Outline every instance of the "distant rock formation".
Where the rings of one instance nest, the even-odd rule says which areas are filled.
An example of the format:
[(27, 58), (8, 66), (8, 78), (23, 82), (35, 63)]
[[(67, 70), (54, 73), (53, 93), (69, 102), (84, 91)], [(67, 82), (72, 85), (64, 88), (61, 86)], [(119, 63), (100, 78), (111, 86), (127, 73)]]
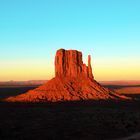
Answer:
[(82, 62), (82, 53), (76, 50), (67, 50), (61, 49), (56, 52), (55, 61), (55, 77), (49, 81), (45, 84), (35, 89), (31, 90), (26, 93), (13, 97), (6, 98), (5, 101), (12, 102), (51, 102), (66, 101), (87, 100), (106, 100), (110, 99), (121, 100), (129, 99), (128, 97), (119, 95), (115, 92), (103, 87), (98, 83), (95, 81), (92, 72), (91, 61), (91, 57), (89, 54), (88, 59), (88, 66)]

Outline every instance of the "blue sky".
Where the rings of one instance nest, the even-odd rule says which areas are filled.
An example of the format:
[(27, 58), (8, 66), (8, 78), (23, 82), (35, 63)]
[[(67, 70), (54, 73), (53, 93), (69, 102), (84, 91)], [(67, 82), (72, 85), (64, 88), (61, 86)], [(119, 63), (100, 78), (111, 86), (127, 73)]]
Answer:
[[(139, 57), (140, 51), (140, 0), (11, 0), (0, 0), (0, 63), (2, 66), (2, 74), (0, 75), (0, 79), (4, 80), (37, 79), (45, 79), (50, 78), (54, 75), (49, 71), (53, 71), (53, 66), (49, 66), (45, 67), (45, 65), (52, 65), (53, 59), (56, 49), (62, 48), (69, 49), (77, 49), (83, 51), (84, 55), (84, 62), (88, 53), (90, 53), (94, 59), (93, 64), (95, 67), (94, 71), (97, 76), (97, 79), (102, 80), (106, 80), (105, 75), (109, 76), (107, 72), (108, 68), (102, 66), (108, 65), (112, 66), (112, 72), (114, 67), (115, 62), (118, 68), (123, 66), (118, 64), (120, 63), (130, 64), (124, 67), (131, 68), (132, 72), (128, 73), (131, 75), (124, 75), (123, 79), (136, 79), (140, 78), (138, 71), (140, 68), (139, 64), (140, 56)], [(39, 60), (30, 71), (34, 71), (40, 61), (40, 70), (36, 71), (34, 75), (30, 78), (30, 74), (26, 75), (18, 67), (24, 69), (25, 67), (28, 72), (28, 65), (31, 65)], [(116, 76), (115, 70), (110, 79), (119, 79)], [(106, 73), (103, 75), (99, 68), (105, 69)], [(133, 76), (132, 74), (137, 68), (137, 75)], [(14, 76), (14, 75), (18, 69), (19, 75), (14, 77)], [(11, 66), (14, 62), (17, 69), (17, 70)], [(8, 74), (5, 72), (11, 69), (12, 72)], [(41, 70), (44, 69), (41, 76), (40, 77)], [(44, 73), (48, 71), (48, 76)]]

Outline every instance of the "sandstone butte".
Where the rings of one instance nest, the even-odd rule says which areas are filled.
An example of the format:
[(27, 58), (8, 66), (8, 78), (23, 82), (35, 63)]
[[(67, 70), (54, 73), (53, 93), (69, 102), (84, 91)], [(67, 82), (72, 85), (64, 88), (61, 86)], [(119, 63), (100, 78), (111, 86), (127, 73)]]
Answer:
[(91, 57), (89, 54), (88, 59), (88, 66), (82, 62), (82, 53), (76, 50), (68, 50), (60, 49), (56, 52), (55, 61), (55, 77), (43, 85), (39, 86), (39, 87), (17, 96), (9, 97), (5, 99), (5, 101), (12, 102), (53, 102), (68, 101), (89, 100), (111, 100), (109, 99), (118, 100), (124, 100), (129, 99), (128, 97), (117, 94), (116, 92), (103, 87), (98, 82), (94, 80), (94, 77), (92, 72), (91, 61)]

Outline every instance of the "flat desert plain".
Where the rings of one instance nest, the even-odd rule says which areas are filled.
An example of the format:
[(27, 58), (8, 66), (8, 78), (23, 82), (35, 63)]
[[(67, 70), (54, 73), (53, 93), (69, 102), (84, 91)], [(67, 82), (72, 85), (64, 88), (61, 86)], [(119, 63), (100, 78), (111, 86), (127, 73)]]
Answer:
[[(107, 140), (126, 139), (124, 140), (133, 139), (139, 139), (138, 134), (140, 131), (140, 87), (140, 83), (123, 84), (121, 83), (117, 84), (111, 83), (106, 83), (100, 82), (104, 86), (117, 91), (122, 94), (132, 97), (137, 98), (137, 100), (127, 101), (91, 101), (93, 100), (84, 101), (56, 103), (14, 103), (0, 102), (0, 140), (23, 140), (30, 139), (53, 140), (57, 139), (76, 140)], [(0, 99), (12, 96), (21, 94), (27, 91), (36, 87), (37, 86), (25, 86), (12, 86), (0, 87)]]

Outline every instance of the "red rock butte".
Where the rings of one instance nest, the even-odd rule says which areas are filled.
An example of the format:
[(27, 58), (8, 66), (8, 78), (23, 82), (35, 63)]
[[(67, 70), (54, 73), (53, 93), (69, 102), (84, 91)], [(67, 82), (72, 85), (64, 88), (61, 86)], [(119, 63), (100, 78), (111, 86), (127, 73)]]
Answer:
[(66, 77), (77, 78), (82, 76), (83, 77), (89, 78), (93, 79), (93, 77), (91, 65), (91, 58), (89, 54), (88, 59), (88, 65), (87, 67), (84, 63), (83, 65), (82, 57), (82, 53), (78, 51), (74, 50), (67, 50), (61, 49), (56, 52), (55, 63), (55, 76), (58, 77)]
[(67, 50), (61, 49), (56, 52), (55, 61), (55, 77), (49, 81), (45, 84), (35, 89), (31, 90), (26, 93), (16, 96), (6, 98), (5, 101), (12, 102), (51, 102), (68, 101), (89, 100), (109, 100), (107, 99), (122, 100), (129, 99), (128, 97), (117, 94), (116, 92), (103, 87), (96, 81), (95, 82), (93, 74), (92, 72), (91, 61), (91, 57), (89, 54), (88, 59), (88, 66), (82, 62), (82, 53), (76, 50)]

